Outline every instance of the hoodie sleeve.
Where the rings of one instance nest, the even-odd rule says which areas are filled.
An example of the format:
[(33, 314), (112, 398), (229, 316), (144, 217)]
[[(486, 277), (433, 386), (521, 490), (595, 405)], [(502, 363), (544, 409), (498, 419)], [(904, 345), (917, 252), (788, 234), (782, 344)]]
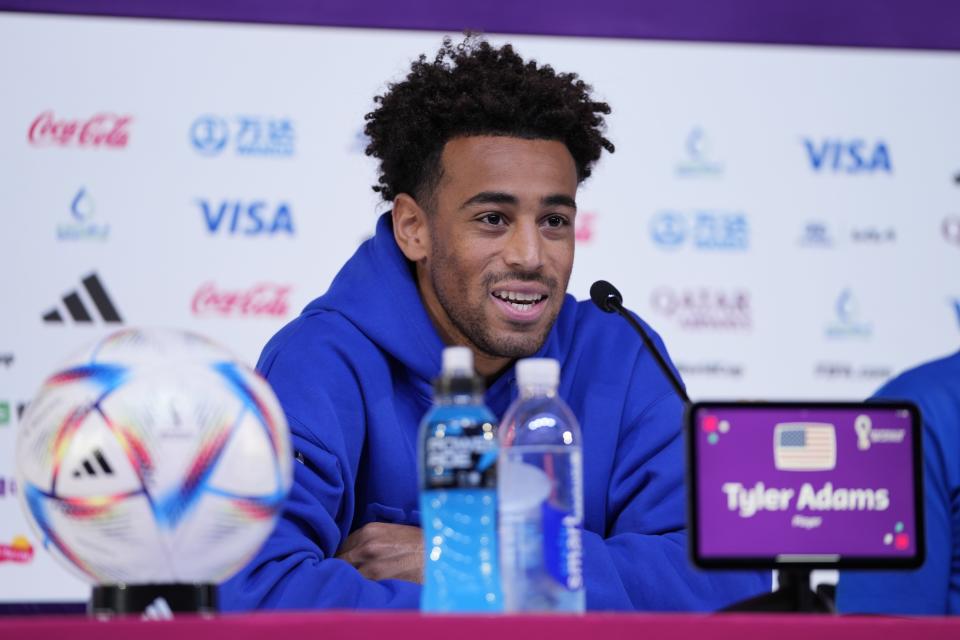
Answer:
[[(276, 609), (370, 609), (415, 608), (419, 605), (420, 586), (411, 582), (395, 580), (374, 581), (366, 579), (350, 564), (335, 558), (337, 549), (348, 534), (353, 517), (353, 485), (363, 441), (363, 421), (362, 404), (354, 377), (345, 361), (299, 342), (293, 345), (276, 348), (269, 344), (257, 366), (274, 388), (287, 415), (295, 457), (293, 486), (276, 528), (256, 556), (236, 575), (220, 587), (220, 599), (223, 610)], [(309, 362), (325, 362), (323, 379), (308, 378)]]
[(681, 433), (682, 405), (674, 392), (670, 391), (655, 400), (634, 420), (627, 424), (620, 436), (609, 490), (608, 531), (606, 537), (584, 530), (584, 568), (588, 610), (660, 610), (710, 611), (770, 591), (771, 572), (745, 571), (730, 572), (697, 570), (688, 557), (685, 506), (683, 438)]
[(943, 462), (943, 451), (937, 436), (926, 427), (924, 437), (924, 459), (926, 560), (919, 569), (895, 571), (842, 571), (837, 586), (837, 609), (843, 613), (899, 614), (910, 615), (942, 615), (956, 613), (960, 592), (960, 578), (951, 570), (955, 561), (951, 541), (951, 512), (958, 513), (951, 499)]
[(292, 442), (296, 455), (293, 486), (284, 512), (272, 534), (257, 556), (236, 576), (221, 586), (221, 600), (225, 610), (269, 609), (360, 608), (415, 608), (419, 602), (419, 585), (398, 580), (368, 581), (351, 565), (334, 557), (341, 540), (341, 525), (336, 518), (343, 495), (343, 475), (335, 456), (321, 446), (296, 433), (303, 430), (291, 420)]
[(882, 388), (874, 398), (884, 399), (912, 399), (921, 409), (923, 436), (924, 506), (926, 557), (922, 566), (915, 570), (885, 571), (844, 571), (840, 573), (837, 589), (837, 608), (842, 613), (865, 613), (919, 615), (955, 615), (960, 612), (960, 572), (957, 568), (960, 554), (960, 486), (956, 473), (960, 440), (960, 432), (957, 428), (959, 404), (941, 392), (937, 384), (950, 385), (949, 378), (944, 377), (934, 383), (927, 379), (914, 380), (915, 372), (904, 375)]

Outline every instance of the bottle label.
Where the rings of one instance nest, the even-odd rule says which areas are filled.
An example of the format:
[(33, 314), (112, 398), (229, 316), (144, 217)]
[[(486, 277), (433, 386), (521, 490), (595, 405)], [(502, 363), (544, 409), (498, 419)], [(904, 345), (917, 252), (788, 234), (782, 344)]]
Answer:
[(496, 491), (492, 489), (460, 490), (441, 490), (421, 492), (421, 509), (425, 550), (424, 581), (421, 597), (421, 610), (435, 612), (498, 612), (502, 610), (502, 598), (499, 566), (498, 540), (496, 534)]
[(494, 425), (488, 423), (464, 425), (454, 425), (439, 423), (431, 426), (426, 440), (423, 454), (426, 485), (425, 489), (454, 488), (496, 488), (496, 462), (498, 450)]
[(542, 504), (543, 542), (544, 564), (549, 575), (559, 584), (571, 591), (579, 590), (583, 587), (582, 572), (582, 520), (575, 515), (546, 501)]

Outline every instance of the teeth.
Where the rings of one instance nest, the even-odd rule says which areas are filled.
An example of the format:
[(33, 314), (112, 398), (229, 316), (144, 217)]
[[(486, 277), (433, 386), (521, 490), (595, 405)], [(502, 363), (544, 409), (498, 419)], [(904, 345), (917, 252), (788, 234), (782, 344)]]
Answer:
[(528, 294), (510, 291), (504, 291), (500, 292), (496, 292), (494, 295), (504, 300), (512, 302), (522, 302), (528, 304), (540, 301), (544, 296), (537, 294)]

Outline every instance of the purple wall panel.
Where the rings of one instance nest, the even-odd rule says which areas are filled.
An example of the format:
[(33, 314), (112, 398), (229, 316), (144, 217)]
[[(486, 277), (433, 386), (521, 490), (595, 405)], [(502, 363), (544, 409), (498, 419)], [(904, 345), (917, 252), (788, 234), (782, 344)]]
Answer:
[(220, 21), (457, 31), (467, 28), (489, 32), (708, 41), (960, 50), (960, 2), (945, 0), (595, 0), (491, 0), (484, 2), (441, 0), (151, 0), (0, 0), (0, 10)]

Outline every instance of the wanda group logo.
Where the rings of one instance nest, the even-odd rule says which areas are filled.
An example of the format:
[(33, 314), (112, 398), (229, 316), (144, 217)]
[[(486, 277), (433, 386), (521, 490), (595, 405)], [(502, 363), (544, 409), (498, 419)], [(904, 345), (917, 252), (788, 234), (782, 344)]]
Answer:
[(291, 285), (284, 285), (273, 283), (259, 283), (247, 289), (233, 290), (219, 289), (215, 283), (209, 282), (202, 285), (193, 296), (191, 310), (196, 317), (285, 317), (289, 309), (289, 294), (292, 289)]
[(102, 112), (85, 119), (59, 118), (51, 109), (38, 115), (32, 122), (28, 130), (27, 138), (31, 145), (41, 147), (57, 146), (62, 147), (103, 148), (121, 149), (127, 146), (129, 139), (129, 128), (133, 116)]

